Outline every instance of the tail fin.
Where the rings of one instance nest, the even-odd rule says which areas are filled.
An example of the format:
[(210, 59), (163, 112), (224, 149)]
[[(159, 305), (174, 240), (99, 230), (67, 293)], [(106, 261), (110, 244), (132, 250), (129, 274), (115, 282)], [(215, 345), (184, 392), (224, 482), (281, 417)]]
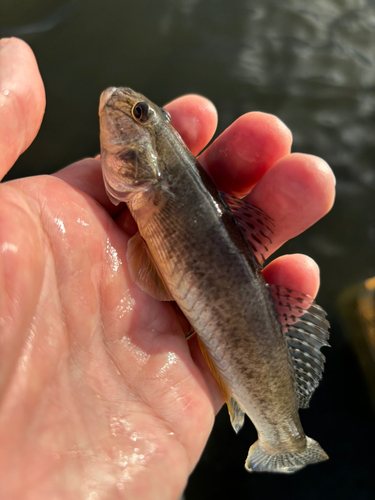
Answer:
[(306, 436), (306, 447), (304, 450), (296, 452), (284, 452), (276, 454), (269, 454), (265, 452), (258, 440), (250, 447), (249, 453), (244, 467), (249, 471), (285, 473), (293, 473), (309, 464), (317, 463), (328, 459), (328, 455), (324, 451), (317, 442)]

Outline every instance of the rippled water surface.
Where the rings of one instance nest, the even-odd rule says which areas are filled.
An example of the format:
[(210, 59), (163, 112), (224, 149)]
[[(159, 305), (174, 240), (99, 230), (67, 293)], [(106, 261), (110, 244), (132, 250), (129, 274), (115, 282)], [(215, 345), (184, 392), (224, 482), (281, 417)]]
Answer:
[(331, 457), (331, 463), (313, 467), (292, 477), (250, 475), (243, 472), (243, 462), (255, 434), (250, 424), (235, 438), (224, 411), (220, 414), (212, 437), (186, 492), (186, 499), (237, 498), (371, 499), (375, 496), (373, 447), (375, 435), (374, 419), (356, 360), (338, 322), (335, 303), (341, 289), (375, 274), (375, 2), (363, 0), (234, 0), (137, 0), (71, 0), (2, 0), (0, 7), (0, 36), (16, 35), (25, 39), (35, 51), (46, 86), (48, 107), (41, 131), (32, 147), (21, 158), (10, 175), (19, 176), (51, 172), (82, 157), (99, 152), (97, 109), (100, 92), (110, 85), (125, 85), (139, 90), (160, 105), (183, 93), (196, 92), (210, 97), (219, 110), (219, 133), (243, 112), (259, 110), (277, 114), (294, 133), (294, 150), (323, 156), (333, 168), (337, 179), (337, 202), (332, 212), (315, 226), (283, 247), (280, 253), (301, 252), (312, 255), (321, 266), (322, 284), (319, 301), (328, 311), (332, 325), (332, 350), (328, 354), (326, 376), (309, 409), (301, 415), (306, 432), (319, 440)]

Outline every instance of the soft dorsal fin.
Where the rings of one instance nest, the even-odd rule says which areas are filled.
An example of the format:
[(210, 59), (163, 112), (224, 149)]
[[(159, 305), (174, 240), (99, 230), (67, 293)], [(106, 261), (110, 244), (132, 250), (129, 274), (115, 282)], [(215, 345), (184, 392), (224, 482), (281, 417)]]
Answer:
[(220, 376), (214, 365), (203, 344), (201, 340), (198, 335), (198, 341), (203, 357), (210, 369), (218, 383), (220, 387), (227, 405), (231, 423), (234, 430), (237, 434), (242, 427), (244, 423), (245, 414), (235, 399), (231, 395), (230, 391)]
[(156, 267), (145, 242), (138, 231), (128, 242), (127, 256), (130, 273), (133, 280), (141, 289), (153, 297), (159, 300), (169, 301), (173, 300), (166, 286)]
[(265, 261), (265, 254), (268, 250), (269, 245), (272, 243), (271, 239), (274, 225), (272, 219), (264, 212), (260, 209), (244, 201), (226, 193), (219, 192), (220, 197), (224, 203), (232, 213), (243, 235), (251, 249), (260, 268), (262, 267)]
[(324, 367), (325, 357), (320, 351), (321, 347), (328, 346), (329, 332), (329, 322), (325, 319), (326, 315), (325, 311), (315, 303), (313, 299), (307, 295), (289, 289), (274, 285), (267, 285), (271, 293), (287, 344), (290, 352), (295, 375), (298, 404), (300, 408), (308, 407), (311, 396), (321, 380)]

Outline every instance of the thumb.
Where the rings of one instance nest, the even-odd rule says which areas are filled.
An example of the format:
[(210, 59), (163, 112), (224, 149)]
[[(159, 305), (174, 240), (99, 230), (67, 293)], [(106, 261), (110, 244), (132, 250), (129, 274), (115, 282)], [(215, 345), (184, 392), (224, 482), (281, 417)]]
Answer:
[(14, 38), (0, 39), (0, 181), (11, 168), (21, 153), (27, 149), (34, 139), (40, 127), (45, 109), (45, 95), (44, 88), (35, 57), (30, 47), (20, 39)]

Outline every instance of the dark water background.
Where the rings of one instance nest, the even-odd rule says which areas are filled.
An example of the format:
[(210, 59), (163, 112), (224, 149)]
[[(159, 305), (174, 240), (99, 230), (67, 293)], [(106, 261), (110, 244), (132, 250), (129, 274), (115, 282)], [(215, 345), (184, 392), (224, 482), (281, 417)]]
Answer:
[(140, 91), (161, 105), (181, 94), (195, 92), (211, 98), (219, 112), (219, 133), (245, 111), (260, 110), (278, 115), (294, 133), (294, 150), (323, 156), (332, 167), (337, 178), (337, 202), (331, 213), (304, 234), (285, 245), (279, 253), (307, 252), (320, 264), (322, 278), (319, 301), (329, 313), (332, 349), (328, 351), (325, 377), (308, 410), (300, 413), (306, 433), (321, 443), (332, 459), (327, 463), (313, 466), (291, 477), (245, 473), (243, 465), (249, 445), (255, 440), (255, 432), (250, 422), (236, 437), (231, 429), (225, 410), (219, 414), (215, 428), (200, 462), (192, 475), (185, 494), (186, 500), (237, 499), (345, 499), (366, 500), (375, 498), (375, 421), (365, 384), (336, 308), (337, 295), (346, 287), (375, 274), (375, 2), (369, 0), (101, 0), (0, 0), (0, 36), (19, 36), (28, 42), (36, 54), (47, 91), (47, 110), (39, 136), (6, 178), (53, 172), (80, 158), (97, 154), (99, 150), (97, 109), (100, 92), (108, 86), (129, 86)]

